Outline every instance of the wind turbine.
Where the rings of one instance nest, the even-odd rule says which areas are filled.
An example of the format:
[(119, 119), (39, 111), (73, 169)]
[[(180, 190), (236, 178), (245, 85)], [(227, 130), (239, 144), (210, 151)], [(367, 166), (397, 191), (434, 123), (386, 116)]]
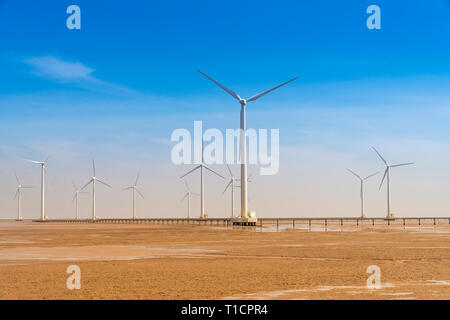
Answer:
[(227, 167), (229, 171), (230, 175), (230, 180), (228, 184), (224, 190), (223, 193), (223, 195), (230, 186), (231, 186), (231, 217), (233, 220), (235, 216), (234, 213), (234, 189), (239, 187), (240, 186), (235, 186), (235, 181), (240, 181), (240, 179), (236, 179), (233, 174), (228, 164), (227, 163)]
[(414, 164), (414, 162), (398, 164), (394, 165), (390, 165), (381, 155), (374, 147), (372, 147), (377, 154), (384, 163), (386, 165), (386, 169), (383, 176), (379, 189), (381, 189), (383, 183), (386, 177), (387, 183), (387, 215), (386, 219), (392, 219), (392, 214), (390, 210), (391, 209), (390, 198), (390, 169), (396, 167), (409, 165)]
[(95, 186), (97, 181), (101, 183), (110, 188), (111, 188), (111, 186), (96, 177), (96, 172), (94, 159), (92, 160), (93, 166), (93, 177), (79, 190), (81, 191), (85, 188), (90, 184), (92, 183), (92, 219), (95, 220), (96, 220), (96, 202), (95, 193), (96, 189)]
[(248, 193), (247, 188), (247, 172), (246, 149), (246, 140), (245, 136), (246, 124), (246, 103), (254, 101), (267, 94), (297, 79), (297, 77), (283, 83), (259, 94), (253, 96), (247, 99), (244, 99), (234, 92), (199, 70), (199, 72), (220, 87), (237, 100), (238, 100), (241, 106), (240, 119), (240, 148), (241, 170), (241, 219), (247, 219), (247, 203), (248, 205), (247, 197)]
[(204, 164), (203, 159), (203, 139), (202, 142), (202, 163), (179, 178), (181, 179), (200, 168), (201, 184), (201, 191), (200, 195), (201, 203), (201, 212), (200, 219), (205, 219), (204, 206), (204, 178), (203, 169), (206, 169), (220, 177), (224, 179), (224, 177)]
[(185, 179), (185, 183), (187, 191), (183, 198), (182, 197), (181, 202), (185, 199), (187, 198), (187, 219), (190, 219), (190, 196), (193, 195), (199, 196), (199, 194), (191, 192), (188, 184), (186, 180)]
[(43, 221), (46, 219), (45, 212), (45, 181), (46, 167), (46, 163), (50, 157), (49, 155), (45, 160), (41, 162), (32, 160), (24, 159), (24, 160), (41, 166), (41, 221)]
[(72, 202), (76, 201), (75, 202), (75, 219), (77, 220), (79, 219), (78, 210), (78, 202), (79, 194), (88, 194), (88, 192), (80, 192), (82, 191), (78, 189), (75, 183), (75, 182), (72, 181), (73, 186), (75, 190), (74, 198), (73, 198)]
[(144, 197), (138, 188), (137, 185), (140, 175), (138, 172), (134, 185), (124, 188), (123, 191), (126, 190), (132, 189), (133, 191), (133, 206), (132, 208), (133, 220), (136, 219), (136, 191), (143, 199)]
[(18, 177), (17, 178), (17, 174), (15, 174), (15, 177), (18, 184), (16, 193), (14, 199), (16, 199), (17, 197), (18, 203), (18, 213), (17, 220), (20, 221), (22, 220), (21, 211), (22, 192), (22, 189), (26, 189), (33, 188), (30, 186), (22, 186), (22, 185)]
[(363, 190), (364, 181), (378, 174), (379, 172), (374, 173), (364, 178), (362, 178), (362, 177), (351, 170), (350, 169), (346, 169), (360, 180), (360, 189), (361, 207), (361, 218), (365, 218), (364, 211), (364, 197), (363, 193), (364, 189)]

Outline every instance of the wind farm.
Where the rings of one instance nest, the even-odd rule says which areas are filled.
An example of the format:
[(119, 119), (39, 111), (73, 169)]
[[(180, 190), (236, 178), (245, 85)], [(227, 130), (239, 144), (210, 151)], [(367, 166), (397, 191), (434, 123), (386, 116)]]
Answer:
[[(367, 212), (367, 199), (371, 205), (378, 195), (366, 182), (379, 174), (373, 167), (367, 169), (374, 173), (363, 176), (351, 169), (346, 170), (359, 181), (360, 214), (350, 211), (345, 215), (321, 215), (295, 213), (288, 218), (279, 212), (271, 216), (257, 216), (255, 210), (248, 209), (248, 184), (252, 175), (248, 173), (248, 157), (254, 156), (254, 143), (246, 131), (246, 104), (251, 102), (297, 79), (292, 79), (248, 99), (243, 98), (200, 71), (205, 76), (239, 101), (241, 106), (238, 151), (240, 174), (237, 179), (228, 163), (206, 163), (205, 156), (213, 143), (205, 147), (205, 137), (201, 136), (201, 161), (188, 171), (170, 181), (171, 190), (183, 180), (184, 194), (178, 202), (187, 206), (170, 217), (149, 212), (149, 203), (158, 200), (153, 190), (148, 198), (144, 198), (143, 183), (150, 183), (152, 179), (141, 181), (140, 171), (131, 185), (117, 190), (97, 176), (96, 161), (92, 158), (92, 176), (80, 189), (72, 179), (75, 215), (54, 216), (46, 210), (46, 199), (58, 191), (46, 192), (46, 166), (48, 157), (43, 161), (25, 160), (40, 166), (41, 189), (40, 196), (40, 216), (25, 220), (22, 213), (23, 191), (32, 187), (23, 185), (16, 174), (17, 215), (14, 223), (0, 221), (0, 238), (18, 235), (27, 243), (37, 243), (37, 246), (19, 246), (3, 249), (0, 241), (0, 259), (14, 263), (26, 261), (24, 268), (41, 268), (39, 261), (46, 261), (47, 272), (41, 272), (40, 283), (47, 283), (45, 275), (62, 267), (60, 261), (71, 260), (90, 264), (86, 272), (101, 279), (95, 289), (81, 294), (82, 298), (94, 298), (92, 291), (106, 298), (134, 299), (143, 295), (147, 298), (190, 299), (270, 299), (275, 297), (301, 299), (307, 298), (324, 299), (335, 299), (337, 294), (340, 298), (378, 299), (388, 296), (403, 295), (405, 290), (412, 290), (415, 298), (449, 298), (444, 290), (429, 290), (427, 284), (437, 278), (445, 285), (446, 269), (443, 263), (436, 263), (433, 277), (425, 274), (429, 267), (415, 263), (414, 267), (422, 270), (423, 277), (413, 283), (407, 272), (391, 267), (391, 261), (404, 261), (421, 248), (404, 249), (405, 245), (420, 239), (431, 246), (443, 247), (450, 229), (450, 216), (434, 215), (409, 216), (407, 212), (393, 215), (391, 207), (391, 169), (414, 163), (390, 164), (376, 148), (371, 148), (385, 166), (379, 189), (386, 183), (387, 199), (387, 212), (385, 216), (373, 211)], [(364, 247), (370, 245), (375, 255), (387, 254), (387, 244), (375, 240), (381, 235), (389, 245), (390, 253), (378, 263), (389, 269), (389, 276), (393, 277), (394, 285), (389, 284), (376, 293), (358, 285), (358, 277), (338, 276), (338, 269), (354, 275), (370, 261), (361, 262), (358, 257), (370, 257)], [(3, 286), (10, 288), (18, 285), (17, 289), (6, 289), (9, 298), (25, 297), (32, 298), (71, 298), (68, 294), (44, 285), (45, 294), (31, 290), (23, 283), (12, 283), (8, 280), (14, 277), (15, 269), (5, 266), (0, 274), (0, 292)], [(128, 289), (112, 290), (106, 280), (99, 275), (106, 272), (121, 273), (137, 268), (140, 275), (149, 268), (159, 281), (154, 290), (141, 287), (141, 279), (129, 274), (121, 283), (129, 285)], [(313, 279), (319, 274), (327, 274), (327, 284), (331, 289), (324, 291), (321, 282), (314, 281), (300, 286), (304, 278), (296, 278), (294, 287), (282, 285), (279, 281), (266, 280), (268, 275), (273, 279), (283, 278), (284, 274), (292, 276), (289, 265), (285, 265), (286, 257), (295, 261), (296, 267)], [(124, 203), (127, 208), (123, 217), (109, 216), (106, 211), (99, 217), (96, 209), (98, 183), (110, 189), (107, 202)], [(182, 267), (197, 281), (180, 279), (172, 268), (174, 258), (182, 263)], [(91, 201), (91, 218), (80, 217), (79, 196)], [(221, 214), (210, 214), (214, 197), (230, 194), (223, 198)], [(262, 274), (257, 280), (262, 286), (252, 282), (253, 276), (248, 272), (248, 266)], [(352, 268), (339, 262), (344, 255), (351, 258)], [(52, 240), (43, 245), (41, 237), (45, 233), (49, 238), (56, 236), (58, 240)], [(204, 288), (201, 282), (218, 282), (220, 286)], [(265, 175), (260, 175), (252, 186), (257, 189)], [(214, 268), (214, 279), (208, 277), (207, 266)], [(235, 213), (236, 199), (240, 200), (240, 214)], [(228, 273), (231, 269), (239, 270), (240, 277)], [(280, 187), (269, 184), (268, 188), (273, 193)], [(126, 195), (126, 200), (119, 201), (118, 191)], [(161, 296), (161, 288), (173, 288)], [(432, 253), (427, 253), (425, 259), (435, 259)], [(186, 179), (196, 182), (193, 189)], [(167, 269), (176, 276), (166, 277)], [(192, 207), (198, 208), (198, 214), (192, 213)], [(350, 291), (345, 288), (357, 288), (357, 293)], [(192, 175), (197, 172), (199, 176), (198, 180)], [(91, 185), (91, 192), (84, 191)], [(95, 238), (94, 243), (85, 239)], [(80, 243), (67, 249), (73, 243)], [(236, 290), (238, 284), (244, 285)], [(134, 261), (131, 267), (128, 261)]]

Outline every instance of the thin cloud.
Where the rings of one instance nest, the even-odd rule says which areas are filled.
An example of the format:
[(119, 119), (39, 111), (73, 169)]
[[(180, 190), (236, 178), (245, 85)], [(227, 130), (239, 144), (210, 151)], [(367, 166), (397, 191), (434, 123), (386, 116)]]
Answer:
[(95, 71), (95, 70), (79, 62), (73, 62), (67, 61), (51, 56), (43, 56), (39, 57), (35, 57), (24, 60), (25, 63), (33, 67), (32, 73), (37, 76), (47, 79), (65, 83), (71, 83), (88, 90), (115, 93), (132, 93), (131, 89), (96, 78), (92, 75)]

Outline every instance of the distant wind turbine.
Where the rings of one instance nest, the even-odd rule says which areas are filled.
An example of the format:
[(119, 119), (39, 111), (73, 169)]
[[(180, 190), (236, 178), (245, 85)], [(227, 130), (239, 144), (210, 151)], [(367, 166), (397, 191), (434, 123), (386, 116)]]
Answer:
[(188, 184), (186, 180), (185, 181), (186, 189), (187, 191), (183, 198), (182, 197), (181, 202), (187, 198), (187, 219), (190, 219), (190, 199), (191, 195), (201, 196), (199, 194), (191, 192)]
[[(236, 188), (240, 188), (240, 186), (236, 185), (235, 186), (235, 181), (240, 181), (240, 179), (236, 179), (233, 174), (228, 164), (227, 163), (227, 167), (229, 171), (230, 175), (230, 180), (228, 184), (224, 190), (223, 193), (223, 195), (230, 186), (231, 188), (231, 217), (232, 219), (235, 217), (234, 212), (234, 189)], [(248, 178), (248, 182), (252, 182), (250, 180), (251, 174)]]
[(88, 185), (92, 183), (92, 219), (95, 220), (96, 220), (96, 193), (95, 195), (96, 190), (95, 186), (97, 181), (101, 183), (110, 188), (112, 187), (108, 184), (97, 178), (96, 175), (95, 162), (93, 158), (92, 162), (93, 166), (93, 174), (92, 178), (79, 190), (81, 191), (87, 187)]
[(212, 78), (204, 73), (198, 69), (199, 72), (220, 87), (237, 100), (238, 100), (241, 106), (240, 119), (240, 148), (241, 170), (241, 219), (247, 219), (248, 203), (247, 197), (248, 193), (247, 188), (247, 172), (246, 149), (246, 140), (245, 136), (246, 124), (246, 104), (249, 102), (254, 101), (267, 94), (297, 79), (297, 77), (283, 83), (259, 94), (253, 96), (247, 99), (243, 99), (237, 94), (231, 90), (227, 88)]
[(390, 200), (390, 169), (396, 167), (410, 165), (414, 164), (414, 162), (405, 163), (393, 165), (388, 164), (388, 163), (374, 147), (372, 147), (373, 149), (384, 163), (386, 167), (379, 189), (381, 189), (383, 183), (386, 177), (387, 183), (387, 215), (386, 219), (392, 219), (391, 207)]
[(73, 186), (75, 190), (74, 198), (73, 198), (72, 202), (76, 201), (75, 202), (75, 219), (77, 220), (79, 219), (78, 210), (78, 202), (79, 194), (88, 194), (88, 192), (81, 192), (77, 187), (75, 183), (75, 182), (72, 181)]
[(205, 219), (204, 204), (204, 178), (203, 169), (206, 169), (220, 177), (224, 179), (224, 177), (204, 164), (203, 157), (203, 139), (202, 142), (202, 163), (179, 178), (181, 179), (198, 169), (200, 169), (201, 189), (200, 197), (201, 203), (201, 210), (200, 219)]
[(48, 156), (45, 160), (41, 162), (32, 160), (24, 159), (24, 160), (41, 166), (41, 221), (43, 221), (46, 219), (45, 212), (45, 182), (46, 168), (46, 164), (50, 156)]
[(140, 175), (138, 172), (134, 185), (124, 188), (123, 191), (126, 190), (132, 189), (133, 191), (132, 196), (133, 194), (133, 200), (132, 213), (133, 219), (136, 219), (136, 192), (143, 198), (144, 198), (143, 194), (141, 192), (138, 188), (137, 186), (139, 179)]
[(374, 173), (364, 178), (362, 178), (362, 177), (351, 170), (350, 169), (346, 169), (360, 180), (360, 190), (361, 208), (361, 218), (365, 218), (364, 209), (364, 188), (363, 190), (364, 181), (378, 174), (379, 172)]
[(18, 211), (17, 220), (20, 221), (22, 220), (21, 210), (22, 194), (22, 189), (26, 189), (33, 188), (30, 186), (22, 186), (22, 185), (16, 173), (15, 176), (18, 185), (14, 199), (17, 199), (18, 201)]

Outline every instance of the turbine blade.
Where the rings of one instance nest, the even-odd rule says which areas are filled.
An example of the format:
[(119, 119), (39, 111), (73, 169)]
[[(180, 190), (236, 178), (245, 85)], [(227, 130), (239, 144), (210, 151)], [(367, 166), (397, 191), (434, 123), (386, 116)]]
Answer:
[(387, 161), (383, 158), (379, 152), (373, 147), (372, 146), (373, 149), (378, 155), (385, 164), (388, 165)]
[(188, 172), (179, 178), (181, 179), (194, 171), (201, 167), (201, 165), (198, 166)]
[(366, 180), (378, 174), (380, 172), (375, 172), (377, 173), (374, 173), (364, 178), (363, 180)]
[(145, 198), (141, 192), (137, 187), (136, 189), (137, 193), (144, 199)]
[(22, 185), (21, 184), (18, 177), (16, 173), (15, 172), (15, 177), (18, 184), (18, 185)]
[(230, 180), (230, 181), (224, 190), (223, 193), (223, 195), (232, 183), (232, 180)]
[(390, 167), (398, 167), (402, 166), (411, 165), (415, 163), (413, 162), (409, 162), (411, 163), (405, 163), (393, 165)]
[(140, 172), (138, 172), (134, 186), (135, 185), (136, 186), (139, 180), (140, 174)]
[(231, 177), (233, 177), (233, 174), (228, 164), (226, 164)]
[(24, 189), (25, 188), (26, 189), (30, 189), (34, 187), (32, 186), (23, 186), (20, 188)]
[(379, 188), (380, 190), (385, 179), (388, 172), (389, 168), (386, 168), (386, 169), (383, 176), (382, 180), (380, 184)]
[(189, 194), (190, 193), (186, 193), (182, 199), (181, 198), (180, 202), (184, 201), (184, 200)]
[(251, 98), (247, 99), (247, 102), (254, 101), (263, 96), (285, 85), (299, 78), (297, 77), (294, 78), (279, 85), (261, 93), (253, 96)]
[(93, 169), (93, 175), (95, 178), (96, 174), (95, 163), (94, 159), (92, 159)]
[(198, 70), (199, 74), (200, 73), (209, 79), (224, 90), (228, 93), (233, 97), (239, 101), (240, 100), (241, 100), (240, 96), (231, 90), (227, 88), (215, 80), (204, 73), (202, 71)]
[(45, 159), (43, 163), (45, 164), (49, 159), (50, 158), (53, 156), (52, 154), (50, 155)]
[(127, 188), (123, 188), (122, 191), (129, 190), (129, 189), (133, 189), (133, 187), (125, 187)]
[(357, 174), (353, 171), (347, 168), (348, 171), (354, 175), (359, 179), (362, 180), (362, 178)]
[(97, 178), (96, 180), (101, 183), (110, 188), (112, 188), (112, 186), (111, 186), (105, 182)]
[(76, 192), (72, 200), (72, 204), (74, 202), (77, 196), (77, 194)]
[(22, 159), (25, 161), (27, 161), (33, 163), (42, 165), (44, 163), (36, 161), (27, 159)]
[(225, 177), (222, 176), (222, 175), (211, 169), (205, 165), (203, 165), (204, 168), (210, 171), (215, 174), (224, 179)]
[(14, 200), (18, 198), (17, 197), (19, 193), (19, 189), (17, 189), (14, 197)]
[(86, 183), (80, 190), (80, 191), (86, 188), (89, 184), (93, 182), (93, 179), (90, 179), (89, 182)]

